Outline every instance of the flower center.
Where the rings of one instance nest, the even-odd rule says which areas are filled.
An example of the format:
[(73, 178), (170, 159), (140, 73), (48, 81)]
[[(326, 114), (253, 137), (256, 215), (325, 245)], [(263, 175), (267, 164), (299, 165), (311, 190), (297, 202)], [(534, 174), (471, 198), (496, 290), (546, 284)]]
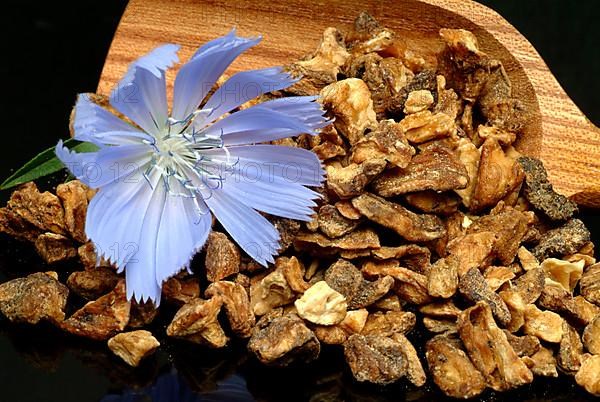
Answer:
[(234, 164), (230, 162), (229, 154), (223, 143), (221, 136), (216, 137), (195, 130), (190, 120), (182, 121), (170, 121), (161, 138), (155, 137), (153, 143), (148, 143), (155, 149), (144, 175), (150, 185), (150, 175), (155, 169), (160, 173), (162, 183), (170, 195), (183, 197), (208, 199), (212, 191), (220, 187), (225, 179), (226, 174), (231, 171)]

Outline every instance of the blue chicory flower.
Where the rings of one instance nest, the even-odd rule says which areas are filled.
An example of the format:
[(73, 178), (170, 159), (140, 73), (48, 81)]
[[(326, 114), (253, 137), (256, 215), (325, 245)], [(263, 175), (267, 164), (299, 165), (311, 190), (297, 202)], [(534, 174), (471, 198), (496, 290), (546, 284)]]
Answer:
[(245, 109), (229, 113), (246, 102), (264, 93), (288, 87), (297, 81), (279, 67), (240, 72), (232, 76), (200, 106), (217, 80), (236, 57), (259, 42), (260, 38), (239, 38), (233, 30), (227, 35), (206, 43), (182, 66), (174, 82), (173, 103), (170, 113), (167, 104), (165, 71), (178, 61), (178, 46), (171, 44), (160, 46), (131, 64), (127, 73), (110, 95), (110, 105), (134, 124), (121, 118), (82, 95), (77, 98), (73, 126), (75, 139), (97, 144), (97, 153), (74, 153), (58, 142), (56, 154), (74, 176), (98, 192), (90, 202), (86, 220), (86, 234), (96, 247), (99, 258), (108, 259), (126, 274), (127, 296), (136, 300), (160, 302), (162, 282), (189, 266), (191, 258), (203, 247), (212, 228), (212, 214), (246, 253), (263, 266), (272, 261), (279, 244), (280, 234), (260, 212), (308, 222), (319, 194), (307, 187), (320, 186), (324, 179), (323, 166), (313, 152), (299, 148), (261, 144), (271, 141), (304, 133), (313, 134), (329, 123), (315, 97), (303, 96), (274, 99)]

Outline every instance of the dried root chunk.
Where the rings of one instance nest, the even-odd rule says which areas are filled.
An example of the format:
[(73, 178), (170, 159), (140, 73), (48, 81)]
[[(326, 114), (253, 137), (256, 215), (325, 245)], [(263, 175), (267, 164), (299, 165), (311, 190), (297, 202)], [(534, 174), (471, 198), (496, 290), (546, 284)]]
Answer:
[(313, 331), (316, 337), (320, 343), (328, 345), (342, 345), (348, 338), (349, 334), (345, 331), (338, 325), (328, 326), (322, 326), (314, 325)]
[(528, 357), (533, 355), (539, 351), (541, 347), (541, 343), (537, 337), (531, 335), (527, 335), (521, 336), (513, 335), (509, 330), (503, 330), (506, 336), (508, 341), (515, 351), (519, 357), (528, 356)]
[(471, 32), (465, 30), (443, 29), (439, 32), (449, 49), (442, 55), (440, 69), (452, 82), (464, 99), (471, 101), (476, 101), (483, 117), (492, 125), (511, 131), (518, 132), (523, 127), (527, 120), (527, 116), (520, 101), (512, 98), (511, 84), (501, 63), (491, 58), (479, 50), (477, 40)]
[(565, 321), (563, 323), (563, 336), (560, 342), (558, 357), (557, 361), (560, 368), (565, 372), (572, 375), (576, 373), (580, 369), (583, 356), (583, 345), (577, 331)]
[(166, 332), (168, 336), (184, 339), (191, 342), (206, 345), (215, 348), (219, 348), (223, 347), (227, 344), (228, 339), (218, 321), (217, 317), (221, 309), (223, 302), (220, 297), (213, 297), (209, 300), (195, 299), (180, 308), (167, 328)]
[(584, 265), (584, 269), (596, 263), (596, 259), (592, 256), (591, 256), (584, 254), (579, 253), (575, 253), (573, 254), (567, 255), (563, 257), (563, 260), (575, 263), (579, 261), (583, 261)]
[(557, 314), (551, 311), (543, 311), (531, 304), (525, 307), (524, 312), (524, 316), (525, 322), (523, 328), (525, 333), (531, 335), (535, 336), (542, 340), (552, 343), (560, 343), (563, 336), (563, 324), (564, 320)]
[(445, 234), (445, 229), (440, 219), (433, 215), (419, 215), (412, 212), (401, 206), (369, 193), (365, 193), (357, 197), (352, 200), (352, 205), (370, 220), (395, 231), (401, 236), (410, 241), (427, 241), (436, 239), (441, 237)]
[(90, 301), (66, 320), (60, 324), (60, 328), (72, 334), (98, 340), (105, 340), (124, 330), (128, 323), (130, 318), (131, 303), (127, 300), (125, 288), (125, 281), (121, 280), (111, 292), (101, 297), (94, 301)]
[(562, 287), (566, 290), (572, 293), (582, 276), (583, 272), (584, 264), (583, 260), (573, 263), (553, 258), (548, 258), (542, 262), (540, 266), (546, 274), (546, 281), (550, 281)]
[(566, 298), (564, 304), (564, 309), (560, 311), (565, 315), (567, 319), (575, 325), (585, 326), (592, 322), (596, 316), (600, 315), (600, 307), (587, 301), (583, 296), (577, 296), (572, 298), (570, 297)]
[(493, 258), (493, 250), (496, 239), (494, 232), (484, 231), (483, 232), (473, 233), (458, 237), (450, 241), (447, 246), (447, 253), (458, 261), (458, 272), (459, 276), (466, 274), (470, 269), (475, 268), (479, 269), (488, 266)]
[(583, 274), (580, 282), (580, 286), (581, 294), (590, 302), (600, 305), (600, 262), (587, 268)]
[(352, 148), (351, 162), (360, 164), (368, 160), (380, 159), (388, 162), (393, 166), (404, 168), (409, 164), (415, 152), (414, 148), (408, 144), (400, 125), (392, 120), (381, 120), (374, 131), (370, 132), (362, 139), (356, 142)]
[(65, 227), (72, 238), (81, 243), (85, 243), (87, 239), (85, 232), (85, 225), (88, 202), (88, 196), (89, 188), (76, 179), (63, 184), (59, 184), (56, 188), (56, 194), (61, 201), (64, 208)]
[(421, 387), (426, 383), (427, 378), (424, 370), (415, 348), (405, 335), (398, 333), (392, 335), (391, 339), (392, 339), (400, 344), (403, 350), (407, 361), (406, 377), (414, 386)]
[(343, 217), (333, 205), (324, 205), (319, 209), (318, 218), (319, 230), (330, 238), (336, 238), (344, 235), (354, 230), (360, 222), (356, 220), (351, 220)]
[(405, 334), (411, 331), (414, 327), (416, 323), (416, 317), (414, 313), (401, 311), (389, 311), (385, 312), (380, 312), (370, 313), (367, 318), (366, 322), (361, 332), (364, 335), (373, 335), (390, 336), (396, 333), (400, 333)]
[(307, 363), (318, 358), (320, 351), (320, 344), (314, 333), (296, 316), (294, 314), (274, 318), (263, 327), (258, 327), (258, 325), (248, 343), (248, 348), (257, 358), (261, 362), (268, 365), (281, 366), (286, 366), (294, 362)]
[(34, 242), (39, 235), (43, 231), (27, 221), (16, 213), (5, 206), (4, 208), (0, 208), (0, 232), (4, 233), (17, 239)]
[(549, 231), (545, 233), (539, 244), (535, 246), (532, 252), (538, 260), (543, 260), (549, 257), (568, 255), (576, 252), (590, 240), (590, 233), (581, 220), (577, 219), (570, 219), (567, 223), (560, 227)]
[(584, 358), (580, 368), (575, 376), (575, 379), (578, 385), (582, 386), (586, 391), (595, 396), (600, 396), (600, 358), (599, 354), (594, 356), (587, 356)]
[(63, 206), (57, 196), (48, 192), (40, 193), (33, 181), (23, 185), (13, 192), (10, 199), (7, 204), (8, 209), (32, 225), (41, 230), (66, 235), (65, 219)]
[(472, 233), (489, 231), (494, 233), (496, 238), (494, 244), (494, 252), (502, 264), (507, 265), (512, 263), (520, 246), (522, 240), (529, 228), (529, 216), (500, 202), (489, 214), (481, 217), (468, 227), (467, 233)]
[(311, 59), (295, 62), (296, 65), (310, 71), (317, 71), (332, 77), (332, 81), (335, 81), (336, 77), (340, 70), (340, 67), (345, 63), (349, 56), (344, 44), (342, 33), (334, 27), (329, 27), (324, 30), (322, 39), (315, 53)]
[(538, 304), (543, 308), (557, 312), (567, 312), (567, 302), (572, 299), (572, 295), (559, 284), (548, 281), (547, 285), (544, 287), (539, 299), (538, 300)]
[(366, 12), (362, 12), (355, 20), (353, 30), (346, 35), (345, 41), (352, 53), (366, 53), (380, 51), (385, 49), (390, 46), (395, 36), (394, 32), (381, 26), (373, 17)]
[(34, 243), (36, 250), (42, 259), (48, 264), (52, 264), (69, 260), (77, 256), (77, 250), (74, 246), (72, 240), (62, 235), (48, 232), (39, 235)]
[(108, 340), (108, 346), (111, 351), (129, 365), (133, 367), (139, 366), (141, 360), (150, 355), (160, 346), (160, 344), (157, 339), (153, 336), (151, 332), (144, 330), (131, 331), (133, 332), (120, 333)]
[(0, 310), (11, 322), (23, 322), (31, 324), (36, 324), (42, 320), (46, 320), (56, 323), (63, 321), (65, 316), (64, 311), (66, 304), (69, 291), (67, 287), (58, 282), (56, 273), (52, 272), (46, 273), (38, 272), (23, 278), (18, 278), (4, 283), (0, 285)]
[(431, 253), (429, 249), (415, 244), (408, 244), (395, 247), (383, 247), (371, 250), (371, 254), (374, 258), (383, 260), (390, 259), (395, 259), (400, 261), (401, 265), (422, 274), (428, 274), (430, 267), (430, 263)]
[(211, 282), (215, 282), (226, 278), (239, 272), (240, 264), (240, 252), (237, 246), (230, 240), (226, 234), (214, 231), (209, 234), (207, 242), (205, 263), (207, 279)]
[(500, 296), (491, 290), (485, 279), (481, 273), (477, 268), (471, 268), (468, 272), (461, 277), (459, 284), (459, 290), (469, 301), (476, 303), (482, 301), (488, 305), (496, 318), (504, 326), (509, 324), (511, 320), (511, 315), (508, 308)]
[(463, 203), (466, 207), (470, 207), (471, 205), (473, 194), (477, 183), (480, 155), (480, 151), (472, 142), (465, 138), (459, 138), (457, 146), (455, 150), (458, 159), (463, 165), (465, 167), (468, 179), (468, 185), (462, 189), (454, 189), (454, 192), (461, 198)]
[(315, 146), (310, 150), (317, 155), (320, 160), (324, 161), (341, 156), (345, 156), (347, 152), (345, 148), (340, 145), (335, 144), (329, 141), (325, 141)]
[(484, 302), (479, 302), (474, 306), (462, 312), (458, 320), (458, 328), (460, 336), (471, 359), (476, 367), (483, 375), (486, 380), (487, 385), (497, 391), (503, 391), (533, 382), (533, 374), (519, 358), (509, 343), (503, 331), (496, 326), (489, 306)]
[(518, 292), (521, 296), (525, 304), (530, 304), (535, 302), (539, 298), (543, 291), (545, 286), (545, 273), (543, 269), (539, 268), (535, 268), (528, 271), (516, 279), (512, 284), (511, 290)]
[(354, 208), (349, 200), (342, 200), (344, 201), (339, 201), (334, 204), (340, 214), (346, 218), (353, 220), (359, 220), (362, 216), (359, 211)]
[(348, 304), (348, 308), (353, 309), (357, 309), (367, 307), (373, 304), (386, 295), (395, 283), (394, 279), (390, 276), (384, 276), (372, 282), (364, 281), (358, 290), (351, 299)]
[(250, 336), (255, 322), (255, 318), (250, 305), (250, 301), (247, 293), (244, 287), (234, 282), (222, 281), (218, 281), (209, 285), (205, 292), (205, 296), (211, 298), (218, 297), (222, 299), (223, 303), (231, 330), (238, 336), (242, 338), (246, 338)]
[(330, 239), (318, 233), (311, 233), (301, 232), (296, 238), (294, 244), (299, 249), (307, 249), (307, 251), (314, 251), (314, 247), (315, 245), (321, 248), (329, 248), (354, 251), (359, 250), (366, 250), (380, 247), (379, 240), (377, 233), (371, 229), (366, 228), (356, 230), (346, 235), (336, 239)]
[(349, 334), (356, 333), (361, 333), (365, 325), (368, 318), (369, 312), (365, 309), (360, 309), (356, 310), (348, 311), (344, 320), (337, 325)]
[(367, 160), (359, 165), (359, 164), (352, 163), (344, 167), (332, 164), (327, 166), (327, 187), (331, 190), (339, 197), (343, 199), (355, 196), (362, 193), (366, 185), (370, 182), (372, 178), (376, 176), (382, 172), (386, 165), (385, 160), (379, 159)]
[(253, 313), (258, 316), (265, 314), (273, 308), (286, 305), (294, 301), (295, 295), (288, 283), (282, 271), (277, 269), (263, 277), (254, 277), (251, 284), (250, 297), (250, 301)]
[(591, 323), (587, 325), (583, 333), (583, 338), (582, 336), (583, 343), (589, 352), (596, 355), (600, 355), (600, 316), (597, 316)]
[(461, 310), (450, 300), (446, 300), (448, 301), (435, 302), (422, 306), (419, 309), (420, 312), (425, 315), (437, 318), (445, 318), (456, 319), (461, 312)]
[(406, 86), (412, 79), (414, 75), (409, 69), (405, 67), (401, 60), (391, 57), (383, 58), (376, 53), (372, 53), (364, 54), (352, 54), (343, 68), (343, 72), (347, 77), (360, 78), (366, 83), (370, 90), (373, 100), (374, 110), (379, 120), (385, 118), (389, 110), (398, 108), (398, 100), (396, 94)]
[(436, 75), (437, 93), (437, 102), (433, 110), (435, 112), (439, 112), (447, 114), (449, 116), (455, 121), (463, 109), (463, 105), (455, 91), (452, 89), (446, 89), (446, 78), (442, 75)]
[(380, 299), (372, 305), (372, 308), (379, 310), (386, 311), (402, 311), (402, 305), (400, 300), (398, 296), (392, 293), (385, 296)]
[(525, 323), (525, 309), (527, 304), (524, 301), (520, 293), (516, 291), (512, 290), (506, 290), (499, 293), (499, 295), (507, 306), (510, 313), (511, 318), (510, 322), (506, 324), (506, 328), (511, 332), (515, 332), (519, 330)]
[(528, 271), (539, 267), (539, 262), (535, 256), (528, 250), (525, 247), (521, 246), (517, 252), (517, 254), (520, 263), (523, 270)]
[(456, 319), (436, 319), (428, 317), (423, 317), (423, 323), (424, 327), (429, 331), (436, 334), (450, 334), (457, 333)]
[(484, 272), (484, 277), (490, 289), (495, 292), (506, 283), (513, 279), (515, 275), (512, 269), (508, 267), (498, 266), (492, 266), (487, 268)]
[(320, 93), (321, 101), (326, 109), (331, 112), (335, 119), (335, 126), (339, 133), (348, 139), (351, 145), (354, 144), (364, 137), (364, 131), (367, 129), (375, 129), (377, 125), (376, 115), (373, 109), (373, 103), (369, 89), (365, 82), (356, 78), (349, 78), (331, 84), (322, 89)]
[(417, 305), (428, 303), (431, 299), (427, 291), (427, 277), (411, 270), (399, 266), (399, 262), (395, 260), (389, 260), (380, 262), (369, 261), (364, 264), (362, 270), (363, 274), (367, 277), (376, 277), (389, 276), (393, 277), (396, 282), (394, 288), (394, 292), (402, 299)]
[(325, 281), (319, 281), (309, 288), (302, 296), (294, 302), (296, 308), (299, 316), (306, 320), (319, 325), (334, 325), (339, 323), (345, 318), (347, 311), (347, 304), (344, 296), (331, 288)]
[(356, 380), (363, 382), (369, 382), (383, 385), (395, 382), (405, 375), (408, 367), (408, 362), (405, 354), (403, 345), (395, 340), (386, 337), (375, 335), (364, 335), (356, 334), (349, 337), (344, 344), (344, 354), (347, 362)]
[(399, 123), (409, 142), (415, 144), (421, 144), (430, 141), (455, 136), (457, 129), (453, 119), (444, 113), (440, 113), (432, 114), (430, 111), (426, 110), (418, 113), (408, 115)]
[(429, 190), (408, 194), (405, 197), (406, 201), (409, 205), (418, 209), (423, 212), (440, 215), (451, 215), (457, 211), (461, 200), (451, 193), (440, 193)]
[(200, 296), (200, 285), (198, 279), (192, 276), (181, 277), (179, 276), (175, 276), (163, 283), (162, 292), (162, 296), (165, 301), (180, 306), (187, 303)]
[(325, 271), (324, 279), (330, 287), (344, 296), (350, 302), (358, 292), (360, 287), (362, 286), (363, 280), (361, 272), (350, 262), (340, 258)]
[(387, 197), (425, 190), (443, 191), (461, 189), (466, 188), (469, 182), (467, 171), (464, 165), (455, 157), (451, 151), (441, 145), (429, 145), (422, 152), (413, 157), (411, 161), (405, 169), (392, 169), (384, 173), (373, 181), (374, 192), (382, 196)]
[(290, 219), (285, 218), (271, 217), (270, 220), (274, 227), (276, 228), (280, 235), (280, 239), (279, 241), (280, 247), (278, 251), (281, 253), (287, 250), (293, 243), (295, 237), (299, 231), (301, 226), (300, 222)]
[(289, 258), (285, 257), (280, 257), (275, 260), (275, 264), (278, 270), (281, 270), (288, 284), (293, 291), (297, 293), (304, 293), (310, 286), (304, 279), (305, 269), (301, 262), (294, 256)]
[(428, 364), (429, 370), (436, 385), (449, 397), (465, 399), (472, 398), (482, 393), (486, 386), (485, 380), (482, 374), (473, 364), (469, 358), (462, 349), (461, 342), (443, 335), (439, 335), (428, 341), (426, 345), (426, 357)]
[(424, 111), (428, 109), (432, 106), (434, 102), (434, 98), (430, 90), (417, 90), (409, 93), (407, 97), (406, 101), (404, 105), (404, 114), (411, 114), (420, 112)]
[(525, 172), (525, 177), (523, 191), (524, 196), (532, 207), (541, 212), (552, 221), (563, 221), (571, 218), (578, 210), (577, 205), (566, 197), (555, 192), (551, 184), (548, 180), (546, 171), (541, 161), (530, 157), (524, 156), (517, 159)]
[(458, 277), (459, 261), (455, 258), (449, 257), (440, 259), (431, 266), (428, 277), (427, 289), (429, 294), (433, 297), (450, 298), (455, 294), (458, 288)]
[(484, 140), (488, 138), (492, 138), (496, 140), (500, 144), (503, 146), (507, 146), (512, 144), (516, 139), (516, 134), (513, 132), (507, 131), (497, 127), (493, 126), (479, 125), (477, 131), (479, 137)]
[(147, 301), (142, 303), (138, 303), (135, 300), (131, 302), (130, 318), (127, 327), (135, 329), (144, 327), (152, 323), (158, 314), (159, 311), (152, 301)]
[(529, 357), (524, 358), (524, 362), (530, 369), (535, 376), (554, 377), (554, 378), (558, 377), (557, 364), (553, 351), (545, 347), (541, 346), (538, 352), (533, 355)]
[(319, 341), (326, 344), (331, 344), (340, 345), (344, 343), (350, 335), (361, 332), (366, 322), (369, 312), (365, 309), (359, 309), (361, 310), (348, 311), (346, 316), (343, 321), (336, 325), (330, 326), (324, 326), (318, 325), (314, 327), (314, 332)]
[(107, 267), (111, 267), (111, 264), (103, 258), (98, 265), (97, 256), (94, 244), (90, 240), (90, 242), (85, 243), (78, 247), (77, 253), (82, 264), (86, 270), (95, 268), (98, 266)]
[(471, 210), (475, 211), (479, 211), (495, 205), (520, 185), (524, 176), (523, 170), (518, 162), (506, 155), (496, 140), (492, 138), (488, 138), (481, 147), (481, 156), (478, 171), (478, 178), (475, 187), (471, 206)]
[(404, 197), (409, 205), (418, 209), (422, 212), (440, 215), (450, 215), (458, 211), (460, 201), (457, 197), (449, 193), (440, 193), (428, 190), (430, 191), (425, 191), (408, 194)]
[(80, 296), (88, 300), (94, 300), (114, 289), (118, 282), (119, 278), (115, 270), (111, 268), (103, 267), (98, 267), (98, 268), (74, 272), (67, 278), (67, 287)]

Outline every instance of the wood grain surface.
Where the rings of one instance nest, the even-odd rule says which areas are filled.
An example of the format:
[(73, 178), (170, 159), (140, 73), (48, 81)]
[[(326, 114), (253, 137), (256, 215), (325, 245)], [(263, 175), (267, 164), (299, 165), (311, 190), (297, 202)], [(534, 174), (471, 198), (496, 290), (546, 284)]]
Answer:
[[(250, 36), (263, 35), (263, 41), (237, 59), (232, 65), (228, 73), (254, 68), (286, 64), (314, 50), (318, 44), (323, 30), (330, 25), (347, 30), (356, 16), (362, 11), (368, 11), (384, 25), (391, 28), (406, 39), (409, 45), (424, 53), (434, 53), (443, 47), (438, 35), (439, 28), (465, 28), (475, 33), (483, 50), (502, 61), (512, 82), (514, 95), (520, 98), (534, 113), (534, 117), (525, 129), (517, 146), (521, 152), (542, 158), (557, 191), (569, 196), (582, 205), (600, 207), (600, 130), (588, 120), (563, 90), (535, 49), (517, 30), (493, 10), (470, 0), (397, 0), (392, 2), (377, 0), (288, 0), (284, 1), (220, 0), (130, 0), (116, 33), (104, 66), (98, 88), (99, 93), (108, 94), (125, 72), (129, 63), (161, 43), (181, 44), (180, 60), (185, 61), (199, 45), (218, 36), (224, 35), (235, 25), (240, 35)], [(168, 73), (167, 81), (172, 84), (176, 69)]]

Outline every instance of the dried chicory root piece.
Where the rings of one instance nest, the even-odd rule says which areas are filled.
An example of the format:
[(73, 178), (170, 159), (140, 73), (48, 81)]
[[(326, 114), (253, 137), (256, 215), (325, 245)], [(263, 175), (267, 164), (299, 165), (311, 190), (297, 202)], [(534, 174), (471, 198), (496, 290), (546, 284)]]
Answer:
[(160, 345), (157, 339), (153, 336), (151, 332), (144, 330), (136, 330), (138, 331), (127, 332), (118, 334), (108, 340), (108, 346), (111, 351), (132, 367), (137, 367), (143, 359), (152, 354)]

